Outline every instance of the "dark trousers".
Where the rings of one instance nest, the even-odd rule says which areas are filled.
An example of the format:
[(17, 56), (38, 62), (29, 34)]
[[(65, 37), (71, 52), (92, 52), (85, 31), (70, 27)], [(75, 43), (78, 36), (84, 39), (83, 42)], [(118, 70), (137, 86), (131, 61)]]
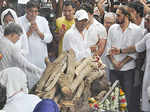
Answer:
[(128, 112), (136, 112), (135, 109), (138, 108), (135, 104), (133, 104), (133, 102), (135, 103), (136, 102), (136, 98), (133, 97), (137, 97), (132, 93), (136, 93), (134, 92), (135, 90), (133, 86), (134, 82), (134, 69), (132, 69), (127, 71), (122, 71), (110, 70), (110, 79), (111, 83), (113, 83), (117, 80), (119, 80), (120, 84), (122, 88), (125, 93), (127, 101), (128, 106), (127, 109), (128, 107)]

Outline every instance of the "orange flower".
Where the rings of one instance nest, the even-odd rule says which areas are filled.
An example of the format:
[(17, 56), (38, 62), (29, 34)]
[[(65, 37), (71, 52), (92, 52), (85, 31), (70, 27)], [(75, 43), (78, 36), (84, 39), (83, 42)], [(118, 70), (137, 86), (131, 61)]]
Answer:
[(120, 90), (120, 94), (121, 96), (125, 94), (121, 88)]

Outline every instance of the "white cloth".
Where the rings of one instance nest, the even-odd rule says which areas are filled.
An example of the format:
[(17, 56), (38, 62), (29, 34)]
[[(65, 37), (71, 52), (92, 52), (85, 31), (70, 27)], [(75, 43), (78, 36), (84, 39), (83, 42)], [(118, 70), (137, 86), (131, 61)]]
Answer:
[(93, 20), (93, 24), (90, 25), (88, 29), (85, 30), (86, 34), (85, 32), (86, 37), (85, 40), (86, 38), (89, 47), (94, 46), (92, 45), (96, 45), (97, 42), (101, 39), (106, 39), (107, 37), (107, 33), (105, 27), (95, 19)]
[(30, 0), (18, 0), (18, 4), (25, 4)]
[[(44, 35), (44, 39), (42, 40), (37, 33), (33, 32), (31, 36), (29, 38), (28, 36), (29, 46), (29, 56), (28, 54), (27, 58), (30, 62), (43, 69), (47, 68), (46, 67), (45, 62), (45, 58), (48, 57), (47, 47), (47, 43), (50, 43), (52, 41), (53, 37), (49, 29), (48, 22), (44, 17), (38, 16), (36, 18), (36, 23), (39, 29)], [(28, 32), (30, 25), (30, 23), (26, 17), (26, 15), (23, 16), (19, 18), (19, 19), (26, 32)]]
[(24, 56), (22, 56), (22, 54), (18, 51), (13, 43), (5, 37), (2, 37), (0, 40), (0, 52), (3, 56), (1, 60), (0, 61), (0, 71), (5, 69), (9, 67), (17, 67), (23, 70), (26, 74), (28, 79), (29, 87), (30, 88), (39, 80), (41, 73), (42, 75), (42, 70), (34, 65), (28, 62)]
[[(139, 25), (143, 30), (144, 35), (147, 31), (145, 28), (144, 24), (145, 18), (143, 17), (140, 25)], [(145, 61), (144, 59), (144, 63), (141, 69), (143, 72), (145, 69)]]
[(150, 85), (150, 57), (149, 59), (150, 53), (150, 33), (149, 33), (145, 35), (143, 39), (136, 44), (136, 51), (139, 52), (144, 52), (142, 51), (146, 50), (146, 65), (144, 75), (143, 81), (142, 96), (142, 110), (145, 111), (150, 111), (150, 103), (148, 102), (149, 98), (148, 95), (147, 90)]
[[(129, 23), (129, 25), (127, 29), (123, 32), (119, 24), (115, 24), (111, 26), (108, 32), (107, 45), (107, 50), (106, 55), (109, 55), (109, 51), (112, 47), (121, 48), (121, 49), (126, 48), (130, 46), (132, 46), (136, 44), (137, 42), (143, 38), (143, 34), (142, 29), (138, 26), (132, 23)], [(131, 53), (129, 54), (124, 54), (114, 55), (115, 60), (117, 61), (121, 61), (127, 56), (129, 56), (133, 58), (133, 60), (124, 65), (120, 70), (121, 71), (126, 71), (132, 69), (136, 68), (135, 67), (135, 65), (136, 53)], [(109, 69), (112, 69), (113, 71), (114, 68), (110, 60), (109, 61)]]
[(145, 19), (143, 17), (141, 23), (139, 26), (143, 29), (145, 29), (144, 23)]
[(34, 95), (28, 94), (22, 93), (24, 92), (19, 92), (19, 93), (7, 100), (7, 102), (4, 108), (2, 109), (6, 112), (33, 112), (33, 111), (35, 107), (41, 100), (39, 97)]
[(67, 50), (73, 49), (75, 53), (76, 57), (76, 60), (79, 61), (85, 57), (87, 57), (91, 56), (91, 52), (90, 48), (89, 48), (86, 40), (84, 39), (86, 38), (85, 36), (83, 40), (83, 38), (75, 26), (76, 25), (72, 25), (72, 27), (65, 33), (63, 43), (63, 50), (65, 51), (69, 51)]
[(0, 112), (6, 112), (4, 110), (0, 110)]
[(23, 71), (22, 71), (18, 68), (14, 67), (12, 68), (8, 68), (0, 72), (0, 83), (5, 86), (6, 86), (7, 98), (6, 104), (3, 109), (6, 112), (33, 112), (33, 110), (37, 103), (38, 103), (42, 100), (40, 98), (34, 95), (30, 95), (26, 93), (28, 93), (27, 85), (27, 81), (26, 76)]
[[(23, 33), (20, 37), (20, 39), (15, 43), (17, 44), (15, 44), (18, 50), (20, 50), (21, 53), (26, 57), (29, 52), (28, 39), (25, 31), (23, 27), (22, 26)], [(15, 11), (11, 9), (6, 9), (6, 10), (2, 12), (1, 16), (1, 20), (2, 26), (0, 26), (0, 39), (2, 37), (4, 32), (4, 28), (6, 24), (4, 22), (4, 18), (7, 13), (10, 12), (14, 19), (15, 23), (20, 24), (19, 20), (18, 19), (17, 15)]]
[(27, 83), (27, 79), (25, 73), (20, 69), (16, 67), (10, 67), (12, 68), (7, 68), (1, 71), (0, 74), (0, 83), (5, 86), (6, 86), (7, 96), (7, 98), (11, 97), (14, 93), (20, 91), (21, 89), (24, 93), (28, 93)]

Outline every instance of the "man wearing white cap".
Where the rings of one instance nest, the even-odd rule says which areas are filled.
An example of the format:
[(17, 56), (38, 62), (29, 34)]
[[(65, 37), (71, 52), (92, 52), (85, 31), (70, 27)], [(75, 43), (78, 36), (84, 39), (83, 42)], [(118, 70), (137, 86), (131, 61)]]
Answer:
[(84, 10), (78, 10), (75, 14), (75, 24), (65, 33), (63, 43), (63, 50), (65, 51), (69, 51), (67, 50), (73, 49), (75, 53), (76, 57), (77, 62), (78, 61), (84, 58), (84, 57), (88, 57), (91, 56), (91, 52), (90, 48), (89, 48), (86, 40), (85, 39), (84, 30), (87, 25), (88, 19), (88, 13)]

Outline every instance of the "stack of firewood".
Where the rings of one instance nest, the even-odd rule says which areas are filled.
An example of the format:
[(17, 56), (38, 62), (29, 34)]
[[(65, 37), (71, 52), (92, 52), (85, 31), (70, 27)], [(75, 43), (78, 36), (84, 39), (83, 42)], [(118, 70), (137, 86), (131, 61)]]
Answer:
[[(92, 57), (89, 57), (84, 59), (79, 62), (75, 61), (75, 56), (74, 52), (71, 50), (67, 52), (64, 52), (52, 63), (48, 61), (48, 59), (45, 60), (47, 66), (41, 78), (37, 84), (34, 93), (42, 98), (49, 98), (54, 100), (60, 106), (61, 110), (61, 112), (80, 112), (81, 108), (79, 106), (83, 105), (83, 101), (87, 106), (88, 97), (90, 97), (93, 95), (100, 99), (104, 96), (105, 90), (107, 91), (109, 86), (108, 87), (108, 82), (106, 79), (105, 69), (104, 71), (105, 66), (102, 62), (100, 58), (96, 56)], [(93, 88), (97, 88), (96, 90)], [(97, 91), (94, 93), (92, 92)], [(83, 109), (82, 112), (84, 112)], [(84, 111), (87, 112), (89, 111)]]

